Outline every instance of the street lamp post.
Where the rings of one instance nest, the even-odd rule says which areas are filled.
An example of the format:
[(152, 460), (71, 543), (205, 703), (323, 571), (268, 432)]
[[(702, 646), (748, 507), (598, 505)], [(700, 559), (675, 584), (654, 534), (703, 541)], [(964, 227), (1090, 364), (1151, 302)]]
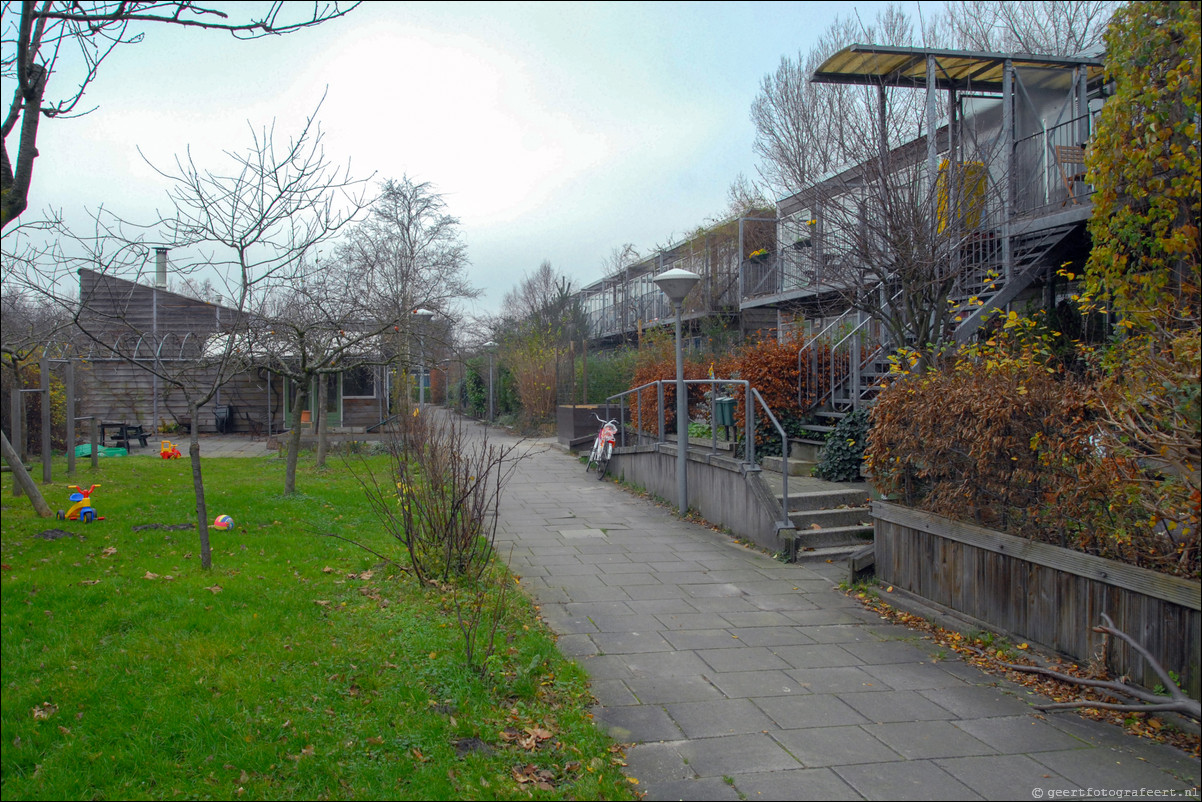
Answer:
[(413, 315), (419, 319), (419, 344), (421, 350), (418, 381), (419, 381), (419, 407), (425, 404), (425, 375), (427, 371), (426, 364), (426, 354), (424, 344), (424, 337), (426, 325), (434, 316), (434, 312), (424, 309), (413, 309)]
[(493, 354), (498, 345), (493, 341), (485, 342), (484, 347), (489, 355), (489, 404), (488, 421), (491, 423), (494, 419), (494, 377)]
[(682, 304), (689, 292), (700, 279), (696, 273), (678, 268), (668, 270), (655, 277), (654, 281), (673, 304), (675, 311), (676, 391), (677, 455), (677, 474), (678, 508), (682, 515), (687, 514), (687, 464), (688, 430), (687, 393), (684, 381), (682, 335)]

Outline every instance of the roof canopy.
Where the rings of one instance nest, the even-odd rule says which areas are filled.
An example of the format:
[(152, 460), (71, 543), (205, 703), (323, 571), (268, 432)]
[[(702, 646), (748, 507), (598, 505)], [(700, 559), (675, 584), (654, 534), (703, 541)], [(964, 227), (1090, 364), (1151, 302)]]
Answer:
[(1022, 54), (1005, 54), (923, 48), (854, 44), (837, 52), (820, 65), (811, 78), (812, 82), (925, 88), (927, 84), (927, 58), (935, 58), (935, 84), (938, 89), (1001, 91), (1004, 64), (1008, 59), (1017, 68), (1069, 69), (1081, 66), (1087, 69), (1087, 81), (1091, 85), (1104, 80), (1104, 61), (1099, 57), (1063, 57)]

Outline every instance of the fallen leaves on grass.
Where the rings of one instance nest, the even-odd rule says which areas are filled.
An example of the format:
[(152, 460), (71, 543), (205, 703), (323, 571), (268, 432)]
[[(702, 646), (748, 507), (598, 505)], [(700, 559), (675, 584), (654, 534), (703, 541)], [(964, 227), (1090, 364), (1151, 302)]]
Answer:
[(41, 720), (49, 719), (53, 715), (58, 712), (58, 706), (48, 701), (32, 708), (32, 714), (34, 719)]
[(531, 764), (516, 766), (512, 769), (512, 775), (519, 784), (530, 784), (541, 790), (554, 790), (553, 783), (555, 779), (554, 773), (546, 769), (541, 769)]
[(313, 756), (315, 753), (315, 749), (313, 745), (308, 745), (301, 749), (300, 754), (294, 755), (289, 754), (286, 756), (290, 759), (298, 762), (305, 757)]

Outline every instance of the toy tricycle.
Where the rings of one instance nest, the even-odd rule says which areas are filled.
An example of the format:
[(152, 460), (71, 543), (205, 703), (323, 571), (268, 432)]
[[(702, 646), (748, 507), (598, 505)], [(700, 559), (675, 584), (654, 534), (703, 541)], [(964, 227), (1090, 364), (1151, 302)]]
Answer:
[(78, 492), (71, 494), (70, 499), (74, 504), (65, 514), (61, 509), (56, 515), (59, 520), (80, 520), (86, 524), (98, 520), (105, 520), (96, 514), (96, 510), (90, 505), (90, 495), (98, 485), (94, 484), (85, 491), (77, 485), (68, 486)]

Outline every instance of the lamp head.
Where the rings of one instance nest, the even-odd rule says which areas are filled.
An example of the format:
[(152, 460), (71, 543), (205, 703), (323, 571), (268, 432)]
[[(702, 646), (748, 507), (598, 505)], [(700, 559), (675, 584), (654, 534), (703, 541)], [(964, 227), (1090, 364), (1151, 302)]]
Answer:
[(681, 304), (690, 291), (701, 278), (696, 273), (678, 268), (674, 268), (661, 273), (653, 279), (655, 284), (659, 287), (674, 305)]

